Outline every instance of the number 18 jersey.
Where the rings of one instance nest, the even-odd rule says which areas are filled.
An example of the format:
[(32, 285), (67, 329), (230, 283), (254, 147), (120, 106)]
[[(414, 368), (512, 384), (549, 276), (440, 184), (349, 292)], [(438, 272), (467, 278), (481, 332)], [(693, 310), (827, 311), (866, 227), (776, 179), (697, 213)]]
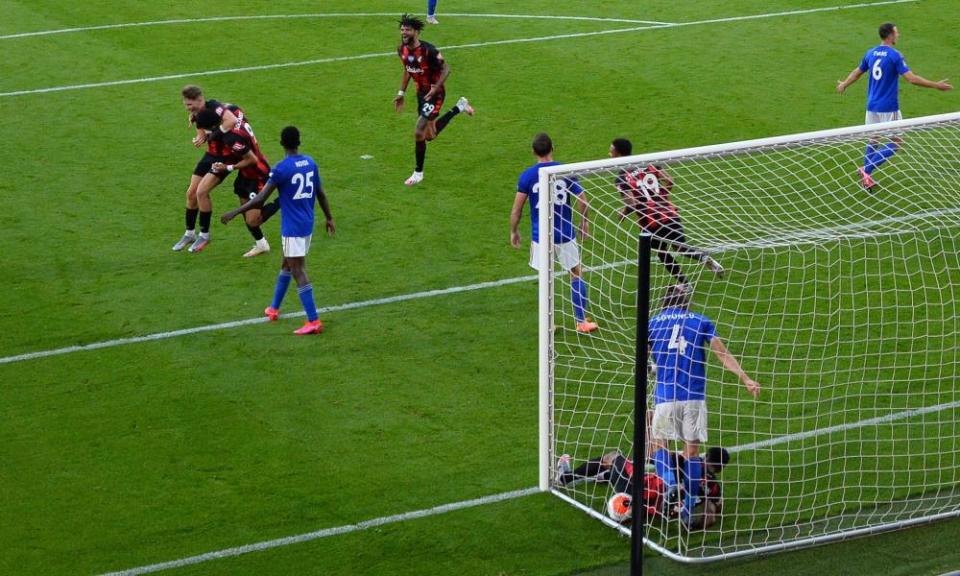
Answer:
[[(547, 199), (554, 207), (554, 243), (559, 244), (574, 240), (576, 236), (573, 220), (572, 201), (571, 195), (578, 196), (584, 191), (576, 179), (564, 178), (554, 182), (554, 189)], [(531, 234), (532, 242), (539, 242), (539, 211), (541, 204), (539, 185), (539, 169), (543, 167), (554, 166), (562, 163), (555, 161), (536, 163), (522, 172), (518, 180), (517, 191), (526, 194), (531, 208), (530, 212), (532, 229)]]
[(666, 308), (650, 320), (648, 337), (651, 350), (651, 357), (657, 370), (655, 396), (655, 404), (669, 402), (705, 399), (706, 346), (716, 333), (714, 324), (705, 316), (680, 308)]
[(311, 157), (304, 155), (288, 156), (274, 167), (270, 174), (270, 181), (275, 184), (279, 192), (281, 215), (281, 234), (285, 237), (305, 237), (311, 235), (314, 227), (314, 199), (321, 182), (317, 165)]

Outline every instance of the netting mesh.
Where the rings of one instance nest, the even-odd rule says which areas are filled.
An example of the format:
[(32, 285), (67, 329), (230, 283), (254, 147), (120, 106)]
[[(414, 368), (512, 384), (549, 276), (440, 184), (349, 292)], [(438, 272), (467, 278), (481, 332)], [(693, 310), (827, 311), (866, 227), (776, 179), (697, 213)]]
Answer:
[[(859, 530), (902, 525), (919, 519), (960, 512), (960, 304), (960, 122), (953, 120), (898, 128), (896, 132), (861, 132), (702, 155), (661, 156), (655, 163), (674, 183), (669, 195), (683, 223), (687, 247), (713, 256), (725, 269), (721, 278), (710, 271), (706, 261), (671, 251), (684, 276), (678, 279), (655, 256), (651, 263), (652, 315), (665, 289), (685, 280), (692, 290), (692, 309), (711, 317), (726, 345), (763, 389), (757, 400), (708, 353), (707, 381), (709, 445), (728, 448), (733, 460), (720, 476), (724, 505), (718, 521), (706, 530), (691, 530), (677, 517), (659, 512), (649, 517), (648, 541), (678, 556), (699, 559), (792, 546)], [(576, 332), (569, 274), (554, 274), (553, 287), (551, 458), (569, 454), (573, 468), (612, 451), (632, 456), (638, 214), (624, 214), (625, 198), (615, 185), (625, 170), (644, 170), (648, 163), (634, 156), (622, 164), (558, 175), (555, 179), (577, 177), (590, 205), (591, 236), (579, 240), (589, 303), (587, 314), (600, 325), (595, 333)], [(561, 486), (554, 480), (553, 489), (601, 516), (614, 490), (608, 482), (583, 481)], [(889, 145), (897, 151), (872, 173), (877, 185), (865, 191), (858, 171), (869, 148), (874, 153)]]

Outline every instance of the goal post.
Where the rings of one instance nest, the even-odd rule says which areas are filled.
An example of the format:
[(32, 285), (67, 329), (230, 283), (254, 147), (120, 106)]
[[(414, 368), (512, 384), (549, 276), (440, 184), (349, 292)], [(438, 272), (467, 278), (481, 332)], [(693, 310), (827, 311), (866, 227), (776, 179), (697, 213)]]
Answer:
[[(636, 414), (635, 389), (638, 237), (646, 208), (657, 188), (644, 189), (643, 171), (669, 184), (669, 195), (683, 225), (683, 236), (654, 242), (650, 266), (650, 316), (657, 314), (664, 294), (682, 282), (691, 299), (691, 310), (709, 317), (729, 352), (762, 388), (756, 400), (710, 350), (706, 351), (707, 440), (701, 448), (724, 447), (731, 461), (715, 478), (722, 489), (722, 507), (713, 514), (695, 507), (687, 511), (658, 490), (656, 467), (646, 465), (633, 476), (647, 482), (646, 545), (678, 561), (700, 562), (758, 554), (863, 535), (960, 515), (960, 113), (541, 168), (540, 198), (570, 203), (575, 182), (589, 203), (589, 236), (578, 238), (582, 283), (557, 265), (552, 233), (541, 233), (539, 283), (540, 487), (621, 532), (630, 535), (630, 523), (608, 513), (608, 501), (617, 489), (604, 454), (634, 458), (634, 424), (649, 417)], [(590, 333), (576, 330), (577, 297), (599, 329)], [(540, 231), (553, 230), (554, 210), (540, 209)], [(866, 191), (858, 168), (873, 164), (874, 187)], [(564, 454), (581, 474), (558, 475), (558, 461)], [(632, 173), (631, 196), (617, 188)]]

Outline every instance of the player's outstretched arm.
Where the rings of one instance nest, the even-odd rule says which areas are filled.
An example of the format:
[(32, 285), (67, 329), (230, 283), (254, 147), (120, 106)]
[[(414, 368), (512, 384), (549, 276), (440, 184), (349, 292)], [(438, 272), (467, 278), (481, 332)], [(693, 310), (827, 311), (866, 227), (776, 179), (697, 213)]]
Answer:
[(519, 224), (522, 217), (523, 207), (527, 199), (527, 194), (518, 191), (515, 196), (515, 200), (513, 204), (510, 216), (510, 239), (511, 245), (515, 248), (519, 248), (521, 244), (521, 240), (519, 232)]
[(846, 79), (842, 80), (837, 83), (836, 91), (842, 95), (847, 87), (855, 82), (862, 76), (863, 72), (859, 67), (855, 67), (849, 74)]
[(946, 79), (944, 79), (938, 82), (934, 82), (926, 79), (910, 71), (903, 74), (904, 79), (905, 79), (912, 84), (923, 87), (936, 89), (942, 91), (948, 91), (952, 89), (952, 85), (948, 83)]
[(331, 238), (335, 235), (336, 229), (333, 217), (329, 205), (328, 200), (322, 185), (320, 185), (317, 194), (317, 200), (324, 214), (326, 221), (325, 227), (328, 234)]
[(759, 384), (749, 377), (744, 371), (737, 360), (728, 350), (720, 338), (715, 336), (711, 339), (710, 346), (715, 355), (726, 369), (737, 375), (740, 380), (744, 385), (752, 396), (756, 398), (759, 394), (760, 388)]
[(276, 187), (276, 186), (272, 181), (268, 181), (262, 190), (253, 198), (239, 207), (223, 214), (220, 219), (222, 224), (226, 224), (238, 215), (243, 213), (261, 203), (267, 199)]

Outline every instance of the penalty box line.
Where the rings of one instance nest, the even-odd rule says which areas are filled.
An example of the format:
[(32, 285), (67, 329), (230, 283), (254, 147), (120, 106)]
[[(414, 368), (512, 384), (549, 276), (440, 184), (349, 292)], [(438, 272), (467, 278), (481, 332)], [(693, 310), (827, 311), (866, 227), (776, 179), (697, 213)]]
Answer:
[[(538, 486), (442, 505), (420, 510), (377, 518), (342, 526), (323, 529), (307, 533), (249, 544), (164, 562), (104, 574), (100, 576), (136, 576), (183, 567), (213, 560), (228, 558), (271, 549), (359, 531), (374, 527), (438, 515), (446, 513), (519, 498), (539, 493)], [(735, 446), (728, 449), (732, 454), (764, 448), (823, 435), (892, 422), (960, 407), (960, 400), (931, 406), (912, 409), (856, 422), (785, 435), (765, 440)]]

